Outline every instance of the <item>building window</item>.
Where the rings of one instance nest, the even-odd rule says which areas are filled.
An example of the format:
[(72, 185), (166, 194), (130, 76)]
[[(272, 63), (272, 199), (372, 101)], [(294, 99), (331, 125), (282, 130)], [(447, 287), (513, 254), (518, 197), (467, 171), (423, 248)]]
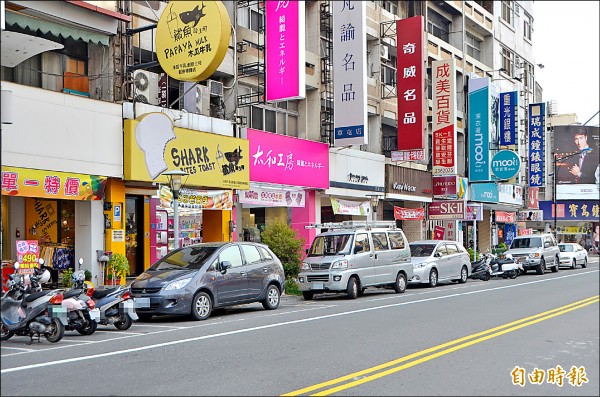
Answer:
[(532, 17), (526, 13), (525, 12), (524, 19), (524, 37), (529, 40), (531, 41), (532, 39)]
[(398, 8), (397, 1), (383, 0), (382, 0), (381, 5), (382, 8), (391, 13), (394, 15), (397, 15)]
[(502, 1), (502, 3), (501, 18), (510, 25), (513, 26), (514, 20), (514, 6), (513, 1)]
[(529, 91), (533, 91), (534, 87), (534, 69), (533, 65), (528, 63), (524, 63), (524, 78), (523, 82), (525, 86)]
[(264, 28), (264, 15), (260, 12), (258, 10), (256, 5), (246, 7), (242, 7), (238, 8), (238, 24), (243, 27), (257, 32), (261, 32), (261, 28)]
[(397, 74), (396, 69), (382, 64), (381, 69), (381, 81), (382, 83), (387, 85), (394, 86), (396, 85), (396, 76)]
[(481, 61), (481, 51), (482, 41), (467, 32), (466, 35), (465, 41), (467, 48), (467, 54), (479, 61)]
[(503, 47), (502, 50), (502, 66), (506, 71), (506, 72), (510, 77), (514, 76), (514, 53), (509, 50), (508, 49)]
[(427, 31), (435, 36), (446, 42), (449, 42), (449, 34), (450, 30), (451, 22), (440, 14), (436, 12), (431, 9), (428, 9)]

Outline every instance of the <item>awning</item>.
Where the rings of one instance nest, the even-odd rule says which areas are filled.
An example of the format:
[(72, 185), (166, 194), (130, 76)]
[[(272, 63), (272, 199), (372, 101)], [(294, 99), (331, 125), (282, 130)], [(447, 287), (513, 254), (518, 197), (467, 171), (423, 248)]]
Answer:
[(86, 42), (96, 43), (108, 46), (109, 44), (109, 36), (104, 34), (89, 31), (85, 29), (63, 25), (53, 22), (20, 14), (7, 10), (6, 15), (6, 25), (16, 25), (23, 29), (29, 29), (33, 31), (39, 30), (45, 34), (49, 33), (57, 37), (61, 36), (65, 38), (72, 37), (75, 41), (80, 39)]
[(49, 40), (21, 33), (2, 30), (1, 39), (1, 65), (5, 67), (14, 67), (29, 58), (38, 54), (46, 51), (62, 49), (64, 45)]

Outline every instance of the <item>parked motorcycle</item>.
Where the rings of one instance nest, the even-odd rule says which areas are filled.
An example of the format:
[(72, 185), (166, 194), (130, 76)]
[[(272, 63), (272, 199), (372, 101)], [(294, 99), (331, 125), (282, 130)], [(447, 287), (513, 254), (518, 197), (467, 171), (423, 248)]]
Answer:
[(100, 318), (99, 323), (105, 325), (113, 324), (118, 330), (127, 330), (132, 326), (133, 322), (138, 320), (138, 316), (134, 308), (134, 304), (133, 300), (130, 296), (129, 289), (118, 285), (117, 287), (100, 290), (96, 290), (93, 288), (88, 289), (87, 294), (95, 300), (96, 306), (100, 311)]
[(492, 260), (491, 264), (492, 271), (491, 276), (493, 277), (497, 276), (498, 277), (514, 279), (524, 272), (524, 270), (521, 264), (515, 261), (511, 254), (506, 254), (499, 258), (497, 257)]
[(32, 344), (35, 335), (40, 344), (40, 338), (42, 334), (50, 343), (57, 343), (63, 338), (65, 329), (63, 322), (59, 319), (60, 307), (63, 299), (62, 290), (58, 289), (46, 291), (40, 291), (42, 283), (50, 281), (50, 272), (45, 269), (35, 269), (33, 274), (17, 274), (19, 264), (15, 263), (15, 274), (9, 276), (8, 289), (3, 295), (0, 302), (1, 312), (1, 323), (0, 340), (8, 340), (14, 335), (31, 337), (28, 344)]
[(484, 281), (488, 281), (491, 277), (492, 272), (491, 263), (494, 258), (494, 255), (490, 253), (487, 253), (482, 256), (480, 260), (471, 263), (471, 273), (470, 278), (475, 279), (479, 279)]

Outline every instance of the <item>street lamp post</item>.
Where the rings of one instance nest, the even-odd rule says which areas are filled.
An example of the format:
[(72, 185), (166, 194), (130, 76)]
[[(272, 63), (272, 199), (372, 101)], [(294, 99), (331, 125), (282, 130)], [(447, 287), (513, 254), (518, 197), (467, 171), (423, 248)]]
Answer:
[[(372, 215), (371, 215), (373, 223), (375, 223), (376, 219), (376, 214), (379, 200), (381, 196), (380, 194), (369, 194), (365, 196), (368, 197), (370, 202), (371, 209)], [(367, 219), (368, 220), (368, 216)], [(367, 222), (368, 225), (368, 221)]]
[(182, 184), (182, 177), (189, 174), (178, 169), (169, 171), (163, 173), (163, 175), (166, 175), (169, 179), (170, 186), (173, 194), (173, 200), (174, 222), (174, 249), (178, 249), (180, 247), (179, 242), (179, 230), (178, 207), (178, 200), (179, 192), (181, 188)]

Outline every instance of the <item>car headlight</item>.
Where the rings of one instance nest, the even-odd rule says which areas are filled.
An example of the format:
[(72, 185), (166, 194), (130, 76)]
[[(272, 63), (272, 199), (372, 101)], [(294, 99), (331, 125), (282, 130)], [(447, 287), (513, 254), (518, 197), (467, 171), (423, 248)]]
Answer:
[(301, 266), (301, 270), (311, 270), (310, 264), (309, 263), (305, 263), (303, 262)]
[(165, 290), (175, 290), (184, 288), (191, 280), (192, 279), (191, 277), (169, 283), (165, 288)]
[(529, 256), (530, 258), (539, 257), (540, 257), (540, 253), (538, 252), (534, 253), (530, 253)]
[(333, 263), (331, 268), (334, 269), (344, 269), (348, 268), (348, 261), (344, 259), (345, 260), (340, 260)]
[(428, 265), (426, 264), (428, 263), (415, 263), (417, 264), (413, 264), (413, 269), (417, 269), (422, 268)]

